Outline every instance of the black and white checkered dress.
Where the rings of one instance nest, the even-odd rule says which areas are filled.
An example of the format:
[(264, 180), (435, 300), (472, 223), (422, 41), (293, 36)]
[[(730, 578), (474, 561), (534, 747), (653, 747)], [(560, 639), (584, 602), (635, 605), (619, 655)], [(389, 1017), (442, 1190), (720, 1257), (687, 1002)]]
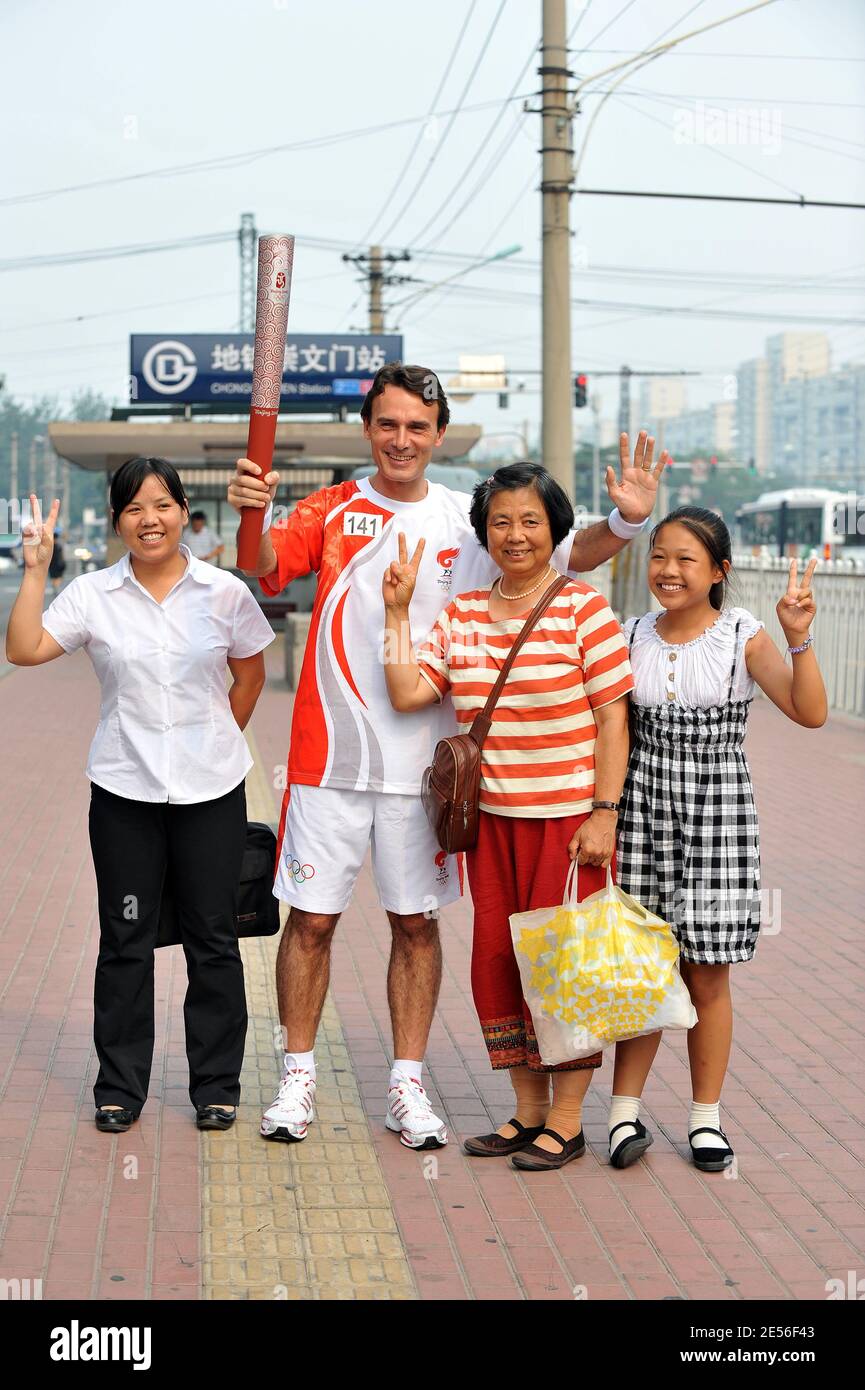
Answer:
[[(619, 822), (618, 881), (629, 894), (670, 923), (678, 939), (682, 958), (695, 963), (723, 964), (752, 958), (760, 925), (760, 868), (758, 824), (750, 774), (742, 747), (751, 699), (732, 699), (741, 623), (736, 622), (726, 701), (707, 708), (689, 708), (677, 703), (671, 692), (663, 704), (632, 704), (632, 745)], [(639, 650), (633, 652), (637, 623), (629, 635), (636, 694), (639, 699)]]

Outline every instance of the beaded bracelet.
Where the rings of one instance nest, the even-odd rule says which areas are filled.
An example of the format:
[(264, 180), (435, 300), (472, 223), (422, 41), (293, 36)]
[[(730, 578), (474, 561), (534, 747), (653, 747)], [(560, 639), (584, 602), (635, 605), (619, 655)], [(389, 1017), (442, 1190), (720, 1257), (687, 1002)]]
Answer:
[(788, 646), (787, 651), (791, 654), (798, 654), (805, 651), (811, 647), (813, 643), (813, 635), (809, 634), (805, 642), (801, 646), (793, 647)]

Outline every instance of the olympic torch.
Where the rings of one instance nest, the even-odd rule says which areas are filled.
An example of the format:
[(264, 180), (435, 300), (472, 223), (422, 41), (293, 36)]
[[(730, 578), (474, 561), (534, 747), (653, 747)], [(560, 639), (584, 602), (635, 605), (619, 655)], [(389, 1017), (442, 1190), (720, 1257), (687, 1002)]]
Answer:
[[(295, 237), (288, 235), (272, 235), (259, 238), (256, 314), (252, 388), (247, 450), (247, 457), (260, 466), (262, 478), (271, 470), (282, 382)], [(240, 569), (255, 570), (262, 530), (263, 509), (246, 506), (241, 513), (237, 545), (237, 564)]]

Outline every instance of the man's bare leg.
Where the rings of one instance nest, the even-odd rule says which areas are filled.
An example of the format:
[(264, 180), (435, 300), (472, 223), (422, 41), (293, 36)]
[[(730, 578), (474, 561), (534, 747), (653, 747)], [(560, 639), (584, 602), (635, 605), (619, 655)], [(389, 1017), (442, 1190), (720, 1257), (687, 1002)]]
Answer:
[(393, 934), (387, 981), (388, 999), (391, 1017), (395, 1057), (420, 1060), (424, 1057), (440, 988), (442, 969), (442, 956), (437, 917), (423, 914), (404, 915), (387, 912)]
[(329, 982), (331, 943), (340, 914), (314, 914), (293, 906), (283, 931), (276, 963), (276, 979), (279, 1014), (283, 1035), (283, 1045), (286, 1052), (307, 1052), (313, 1049)]

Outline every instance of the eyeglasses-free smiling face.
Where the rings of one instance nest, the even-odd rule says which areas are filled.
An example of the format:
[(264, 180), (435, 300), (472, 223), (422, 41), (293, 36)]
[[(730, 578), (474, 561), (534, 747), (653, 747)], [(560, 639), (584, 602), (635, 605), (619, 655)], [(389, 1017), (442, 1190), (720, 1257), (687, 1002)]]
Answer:
[(648, 581), (650, 589), (666, 610), (675, 611), (706, 601), (712, 585), (724, 579), (724, 571), (713, 564), (708, 551), (688, 528), (672, 521), (660, 529), (650, 553), (648, 565)]
[(370, 444), (372, 458), (381, 477), (391, 484), (409, 484), (421, 478), (432, 456), (434, 448), (440, 443), (445, 431), (438, 428), (438, 402), (434, 399), (428, 402), (420, 396), (394, 385), (389, 385), (373, 401), (370, 422), (364, 422), (364, 433)]
[(552, 534), (545, 506), (534, 487), (529, 486), (517, 489), (496, 491), (490, 499), (487, 517), (487, 549), (495, 564), (510, 578), (515, 591), (519, 591), (548, 567), (553, 550)]
[(146, 563), (164, 561), (176, 551), (180, 543), (187, 512), (170, 494), (159, 477), (149, 473), (131, 501), (120, 514), (117, 524), (118, 534), (132, 555)]

